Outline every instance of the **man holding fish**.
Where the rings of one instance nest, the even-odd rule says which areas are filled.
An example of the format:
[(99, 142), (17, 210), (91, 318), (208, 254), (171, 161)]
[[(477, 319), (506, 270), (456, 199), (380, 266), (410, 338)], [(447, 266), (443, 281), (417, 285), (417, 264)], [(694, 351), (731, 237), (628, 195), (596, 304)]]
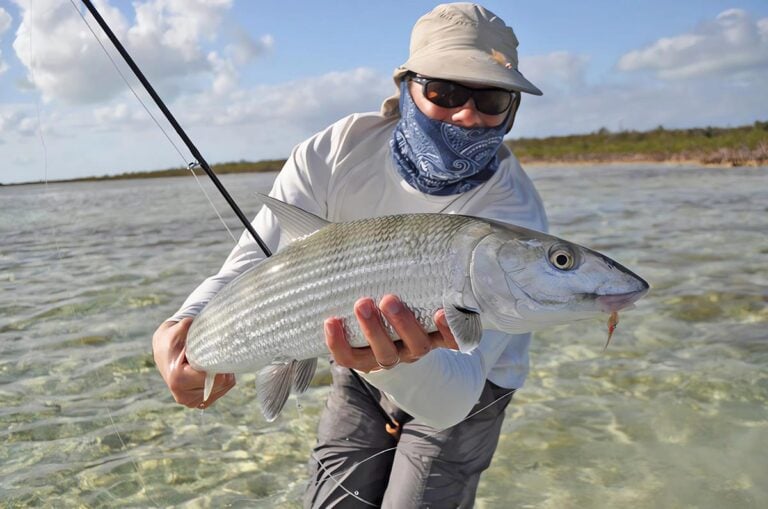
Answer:
[[(549, 312), (527, 316), (519, 309), (516, 326), (487, 328), (479, 326), (482, 303), (466, 299), (429, 317), (417, 317), (399, 295), (358, 296), (348, 321), (329, 315), (323, 323), (325, 342), (332, 356), (333, 385), (319, 425), (317, 443), (310, 460), (310, 481), (305, 497), (306, 507), (472, 507), (481, 472), (489, 466), (498, 440), (505, 409), (513, 392), (522, 386), (528, 371), (529, 331), (559, 321), (546, 316), (584, 317), (571, 305), (576, 289), (556, 284), (542, 293), (537, 280), (548, 277), (529, 268), (540, 263), (556, 283), (558, 274), (582, 268), (593, 272), (578, 276), (585, 285), (578, 293), (595, 311), (614, 312), (644, 294), (647, 284), (616, 263), (584, 248), (575, 249), (562, 240), (547, 250), (543, 260), (522, 256), (506, 262), (505, 270), (519, 275), (518, 297)], [(517, 40), (511, 28), (491, 12), (476, 4), (444, 4), (423, 16), (413, 28), (409, 59), (393, 73), (398, 93), (384, 102), (380, 113), (354, 114), (339, 121), (297, 146), (276, 179), (270, 196), (309, 212), (312, 216), (275, 201), (262, 209), (252, 224), (271, 248), (276, 248), (293, 220), (296, 227), (328, 221), (342, 223), (373, 217), (420, 213), (458, 214), (489, 219), (488, 228), (494, 229), (499, 221), (545, 232), (547, 221), (540, 198), (513, 154), (503, 144), (503, 136), (511, 129), (523, 93), (538, 95), (542, 93), (518, 71)], [(192, 408), (209, 406), (235, 385), (234, 375), (210, 370), (209, 375), (192, 368), (200, 350), (186, 340), (191, 323), (211, 300), (220, 301), (237, 276), (252, 269), (264, 256), (246, 232), (217, 274), (205, 280), (188, 298), (176, 315), (158, 327), (152, 343), (158, 369), (178, 402)], [(305, 358), (268, 367), (263, 387), (277, 387), (281, 395), (266, 394), (267, 418), (276, 418), (290, 389), (278, 380), (284, 367), (298, 363), (302, 388), (308, 384), (315, 365)], [(514, 285), (480, 271), (464, 283), (506, 292)], [(519, 243), (522, 251), (534, 253), (554, 238), (533, 232)], [(458, 351), (464, 337), (474, 335), (479, 344), (470, 351)], [(616, 278), (623, 280), (615, 294), (604, 295), (594, 287), (610, 287)], [(352, 330), (361, 332), (368, 347), (351, 346)], [(487, 246), (494, 258), (503, 258), (504, 244)], [(504, 308), (506, 304), (492, 296), (490, 307)], [(483, 256), (473, 251), (472, 271)]]

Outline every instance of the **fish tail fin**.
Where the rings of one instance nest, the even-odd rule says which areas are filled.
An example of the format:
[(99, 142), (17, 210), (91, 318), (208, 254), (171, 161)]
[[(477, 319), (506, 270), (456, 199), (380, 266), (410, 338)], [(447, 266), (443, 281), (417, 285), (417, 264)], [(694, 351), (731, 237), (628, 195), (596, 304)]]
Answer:
[(257, 391), (259, 403), (266, 420), (271, 422), (280, 414), (293, 388), (297, 392), (302, 393), (307, 389), (316, 369), (317, 359), (313, 358), (299, 361), (294, 359), (288, 362), (279, 362), (271, 364), (260, 371), (257, 377), (258, 386)]
[(203, 402), (207, 401), (211, 393), (213, 388), (216, 375), (215, 373), (206, 373), (206, 376), (204, 385), (204, 389)]

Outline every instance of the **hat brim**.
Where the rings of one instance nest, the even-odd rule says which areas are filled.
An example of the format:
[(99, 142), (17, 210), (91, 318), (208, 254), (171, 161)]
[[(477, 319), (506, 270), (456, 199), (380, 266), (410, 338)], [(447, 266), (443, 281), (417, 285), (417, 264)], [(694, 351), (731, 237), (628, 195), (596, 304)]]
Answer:
[(528, 80), (514, 66), (507, 67), (492, 58), (490, 54), (476, 50), (454, 51), (446, 58), (436, 58), (436, 55), (413, 56), (399, 69), (405, 69), (428, 77), (445, 79), (472, 84), (498, 87), (527, 93), (535, 95), (542, 95), (542, 91)]

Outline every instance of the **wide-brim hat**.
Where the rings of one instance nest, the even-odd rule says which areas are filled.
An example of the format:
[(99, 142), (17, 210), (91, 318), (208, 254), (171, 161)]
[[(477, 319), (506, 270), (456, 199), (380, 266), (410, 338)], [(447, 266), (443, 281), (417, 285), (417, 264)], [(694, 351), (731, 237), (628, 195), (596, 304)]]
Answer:
[[(440, 4), (416, 22), (411, 35), (409, 59), (394, 71), (393, 78), (397, 84), (410, 72), (433, 78), (441, 78), (471, 84), (497, 87), (542, 96), (542, 91), (524, 77), (518, 68), (517, 39), (512, 28), (508, 27), (502, 19), (480, 5), (468, 3)], [(387, 99), (382, 106), (382, 113), (389, 115), (396, 113), (399, 94)]]

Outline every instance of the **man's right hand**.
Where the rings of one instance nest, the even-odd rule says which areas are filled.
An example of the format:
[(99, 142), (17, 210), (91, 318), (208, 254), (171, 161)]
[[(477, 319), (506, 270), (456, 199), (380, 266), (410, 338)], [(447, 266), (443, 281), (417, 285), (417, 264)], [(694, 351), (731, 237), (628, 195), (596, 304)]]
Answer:
[(185, 352), (187, 334), (193, 318), (186, 318), (178, 322), (167, 321), (161, 324), (154, 333), (152, 342), (154, 359), (156, 366), (176, 401), (190, 408), (206, 408), (231, 389), (236, 383), (234, 374), (220, 374), (216, 376), (213, 389), (207, 401), (203, 402), (203, 393), (206, 374), (192, 368), (187, 360)]

